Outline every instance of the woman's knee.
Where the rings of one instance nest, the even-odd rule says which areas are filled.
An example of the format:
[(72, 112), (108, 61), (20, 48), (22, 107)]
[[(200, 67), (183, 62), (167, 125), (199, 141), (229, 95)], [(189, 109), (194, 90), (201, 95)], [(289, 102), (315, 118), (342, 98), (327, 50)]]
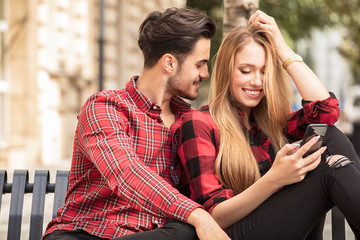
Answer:
[[(324, 138), (324, 142), (328, 144), (335, 143), (335, 142), (338, 143), (348, 145), (346, 144), (351, 143), (350, 141), (344, 133), (339, 129), (335, 126), (328, 126), (326, 134)], [(342, 140), (341, 141), (341, 142), (338, 141)]]
[(327, 154), (328, 156), (333, 155), (342, 155), (346, 157), (352, 161), (358, 161), (357, 156), (357, 155), (351, 142), (350, 141), (343, 132), (340, 131), (337, 127), (333, 126), (329, 126), (325, 135), (323, 144), (328, 147), (327, 148)]
[(326, 158), (326, 162), (328, 165), (330, 167), (334, 169), (347, 166), (349, 164), (353, 164), (353, 162), (349, 159), (346, 157), (342, 155), (331, 155)]

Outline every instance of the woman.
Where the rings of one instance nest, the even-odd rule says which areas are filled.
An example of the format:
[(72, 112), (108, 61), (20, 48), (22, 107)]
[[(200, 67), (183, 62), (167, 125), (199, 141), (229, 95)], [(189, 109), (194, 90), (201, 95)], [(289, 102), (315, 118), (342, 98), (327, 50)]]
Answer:
[[(358, 159), (351, 144), (343, 134), (333, 126), (339, 115), (338, 102), (333, 94), (329, 94), (318, 78), (292, 50), (286, 43), (274, 19), (259, 10), (249, 20), (249, 26), (245, 28), (236, 28), (227, 35), (219, 49), (212, 76), (211, 104), (186, 115), (182, 124), (178, 151), (185, 173), (184, 184), (188, 186), (190, 197), (203, 205), (232, 239), (309, 239), (311, 232), (322, 220), (327, 211), (336, 205), (345, 215), (357, 237), (360, 237), (360, 176)], [(318, 141), (319, 137), (315, 137), (300, 148), (299, 145), (290, 143), (301, 139), (309, 123), (325, 123), (330, 125), (324, 140), (324, 147), (305, 157), (307, 150)], [(292, 90), (286, 70), (303, 98), (303, 108), (295, 112), (290, 112)]]

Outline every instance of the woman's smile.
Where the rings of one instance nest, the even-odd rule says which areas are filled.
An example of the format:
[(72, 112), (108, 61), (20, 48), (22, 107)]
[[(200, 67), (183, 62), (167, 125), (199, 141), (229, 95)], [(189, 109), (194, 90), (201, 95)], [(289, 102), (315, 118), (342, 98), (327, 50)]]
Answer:
[(262, 92), (262, 89), (256, 89), (258, 90), (250, 89), (243, 88), (242, 90), (246, 93), (246, 95), (250, 97), (255, 98), (260, 96)]

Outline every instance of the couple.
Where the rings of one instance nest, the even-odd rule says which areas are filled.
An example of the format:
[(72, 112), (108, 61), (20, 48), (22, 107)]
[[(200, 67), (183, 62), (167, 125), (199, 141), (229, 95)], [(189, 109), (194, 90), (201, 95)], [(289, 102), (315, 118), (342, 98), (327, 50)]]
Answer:
[[(350, 143), (335, 127), (330, 126), (324, 140), (325, 147), (306, 157), (302, 156), (316, 142), (317, 137), (300, 147), (290, 142), (301, 139), (308, 124), (321, 122), (333, 126), (339, 115), (338, 100), (328, 92), (310, 69), (294, 53), (285, 42), (274, 19), (259, 10), (251, 17), (247, 28), (237, 28), (231, 31), (224, 40), (219, 50), (211, 79), (212, 91), (210, 105), (198, 110), (193, 110), (180, 98), (195, 99), (198, 94), (199, 82), (209, 77), (207, 65), (209, 60), (210, 41), (215, 33), (215, 23), (206, 15), (187, 8), (181, 9), (170, 8), (162, 12), (156, 11), (149, 14), (140, 27), (138, 44), (144, 55), (144, 69), (141, 75), (133, 77), (122, 90), (97, 92), (87, 100), (78, 117), (79, 121), (75, 134), (73, 157), (69, 179), (69, 187), (64, 206), (59, 209), (58, 216), (50, 222), (44, 235), (45, 240), (64, 239), (254, 239), (303, 239), (320, 233), (324, 215), (333, 206), (338, 206), (352, 225), (355, 233), (359, 236), (360, 220), (360, 176), (358, 160)], [(283, 68), (287, 71), (303, 98), (303, 109), (290, 113), (290, 81)]]

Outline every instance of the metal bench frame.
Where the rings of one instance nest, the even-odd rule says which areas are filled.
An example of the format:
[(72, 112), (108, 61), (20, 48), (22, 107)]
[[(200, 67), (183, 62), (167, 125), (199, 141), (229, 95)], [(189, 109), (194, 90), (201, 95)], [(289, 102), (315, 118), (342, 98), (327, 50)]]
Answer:
[[(69, 171), (57, 171), (56, 176), (55, 183), (49, 183), (49, 171), (45, 170), (35, 170), (34, 183), (29, 183), (28, 170), (15, 170), (13, 176), (13, 183), (7, 183), (7, 174), (6, 170), (0, 170), (0, 189), (2, 189), (2, 194), (0, 198), (0, 211), (1, 207), (2, 195), (11, 192), (9, 219), (8, 224), (8, 240), (20, 240), (22, 215), (23, 209), (24, 194), (32, 193), (32, 205), (30, 221), (30, 229), (29, 240), (40, 240), (43, 233), (43, 223), (44, 211), (45, 195), (48, 193), (54, 193), (54, 200), (52, 214), (52, 218), (55, 218), (57, 210), (64, 204), (67, 188)], [(345, 240), (345, 221), (343, 216), (337, 207), (332, 209), (332, 240)]]

